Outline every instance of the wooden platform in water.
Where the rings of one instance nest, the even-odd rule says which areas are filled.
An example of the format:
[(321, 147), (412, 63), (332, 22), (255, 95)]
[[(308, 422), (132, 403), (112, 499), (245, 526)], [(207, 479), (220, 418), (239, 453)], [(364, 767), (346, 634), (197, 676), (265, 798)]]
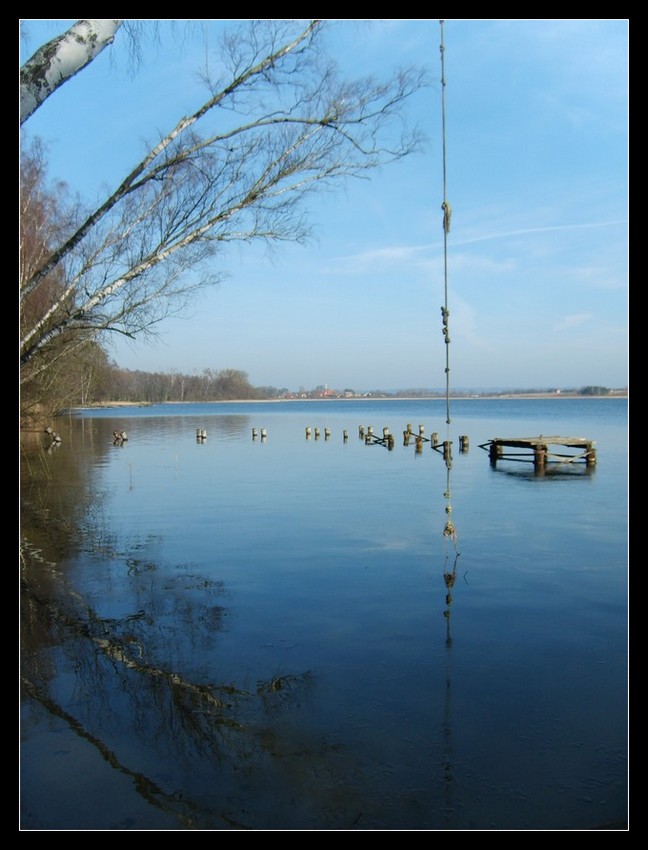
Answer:
[[(538, 435), (537, 437), (527, 437), (493, 438), (481, 447), (488, 448), (491, 462), (495, 463), (500, 459), (513, 458), (525, 460), (533, 460), (535, 467), (541, 467), (550, 461), (556, 461), (562, 463), (571, 463), (577, 461), (582, 461), (589, 466), (595, 465), (596, 461), (595, 441), (580, 437), (571, 437)], [(580, 453), (566, 454), (550, 450), (554, 446), (573, 449), (582, 449)], [(528, 450), (523, 453), (513, 453), (504, 451), (509, 448), (520, 448)]]

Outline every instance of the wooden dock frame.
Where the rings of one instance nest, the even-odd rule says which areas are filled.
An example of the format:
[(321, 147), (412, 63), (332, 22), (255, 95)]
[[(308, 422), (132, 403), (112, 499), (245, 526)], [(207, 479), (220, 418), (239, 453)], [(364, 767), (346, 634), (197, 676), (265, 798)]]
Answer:
[[(563, 464), (581, 461), (585, 463), (586, 467), (593, 468), (596, 464), (596, 455), (595, 442), (582, 437), (540, 436), (536, 437), (508, 438), (493, 438), (480, 447), (488, 448), (491, 464), (495, 466), (498, 460), (510, 459), (527, 460), (532, 460), (536, 470), (543, 470), (548, 462), (555, 461)], [(557, 445), (566, 448), (579, 449), (583, 451), (579, 454), (568, 454), (553, 452), (549, 448)], [(505, 452), (505, 448), (520, 448), (528, 450), (523, 453), (515, 453)]]

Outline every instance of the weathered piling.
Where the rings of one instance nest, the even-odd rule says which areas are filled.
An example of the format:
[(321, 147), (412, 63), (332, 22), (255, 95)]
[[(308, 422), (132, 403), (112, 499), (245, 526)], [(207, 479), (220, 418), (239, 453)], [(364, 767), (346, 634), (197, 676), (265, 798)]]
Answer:
[(503, 448), (502, 444), (496, 441), (490, 441), (489, 455), (490, 459), (492, 465), (495, 465), (498, 459), (502, 457), (503, 453)]

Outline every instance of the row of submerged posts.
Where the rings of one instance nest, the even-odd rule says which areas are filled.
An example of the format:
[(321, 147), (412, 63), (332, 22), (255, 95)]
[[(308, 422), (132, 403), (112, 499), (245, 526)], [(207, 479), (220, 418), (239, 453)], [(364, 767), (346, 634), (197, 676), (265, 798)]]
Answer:
[[(443, 453), (444, 457), (451, 457), (451, 441), (440, 442), (438, 432), (433, 432), (431, 437), (425, 437), (425, 425), (419, 425), (418, 432), (414, 432), (412, 424), (408, 424), (403, 432), (403, 445), (408, 447), (413, 440), (417, 453), (422, 452), (424, 443), (429, 442), (432, 448)], [(359, 436), (367, 445), (378, 444), (392, 450), (395, 445), (395, 438), (388, 427), (383, 427), (381, 436), (375, 432), (373, 426), (360, 425), (358, 429)], [(330, 427), (321, 427), (305, 426), (305, 440), (318, 440), (323, 436), (326, 441), (330, 440), (332, 432)], [(253, 441), (259, 438), (263, 441), (267, 438), (267, 429), (253, 427), (251, 431)], [(462, 434), (459, 438), (459, 446), (462, 453), (467, 452), (469, 448), (469, 438)], [(196, 428), (196, 442), (201, 443), (207, 440), (207, 429)], [(349, 436), (349, 430), (343, 429), (342, 434), (344, 443), (348, 442)]]
[[(451, 458), (451, 448), (452, 444), (451, 440), (440, 441), (438, 432), (433, 432), (430, 437), (425, 437), (425, 427), (421, 423), (418, 427), (418, 432), (415, 432), (412, 424), (408, 424), (403, 432), (403, 445), (408, 447), (413, 440), (416, 453), (422, 453), (424, 444), (428, 442), (433, 450), (442, 452), (445, 459)], [(365, 440), (365, 444), (380, 444), (385, 446), (390, 450), (394, 449), (395, 439), (388, 428), (383, 428), (381, 437), (376, 435), (371, 426), (359, 426), (359, 437)], [(462, 454), (469, 450), (469, 437), (462, 434), (459, 438), (459, 447)]]
[[(432, 448), (443, 453), (445, 457), (451, 457), (451, 441), (440, 441), (437, 432), (433, 432), (431, 437), (425, 437), (425, 426), (420, 424), (416, 433), (412, 425), (408, 424), (403, 432), (403, 445), (408, 446), (413, 442), (417, 453), (421, 453), (425, 442), (429, 442)], [(388, 427), (383, 427), (381, 434), (375, 432), (373, 426), (359, 425), (358, 430), (359, 438), (363, 440), (367, 446), (377, 444), (385, 447), (389, 450), (393, 450), (395, 443), (395, 438), (391, 431)], [(306, 426), (305, 431), (306, 440), (313, 438), (317, 441), (323, 434), (325, 440), (329, 440), (331, 436), (331, 429)], [(469, 438), (463, 434), (459, 439), (459, 445), (461, 453), (469, 451)], [(349, 436), (349, 430), (343, 430), (343, 441), (347, 443)]]
[[(305, 436), (306, 440), (310, 440), (312, 436), (316, 440), (320, 439), (323, 431), (318, 427), (305, 426)], [(330, 428), (326, 427), (323, 429), (324, 439), (329, 441), (332, 433)], [(343, 430), (343, 441), (348, 442), (348, 430)]]
[[(262, 441), (267, 438), (267, 432), (265, 428), (258, 428), (254, 427), (252, 430), (252, 439), (256, 440), (259, 436)], [(202, 443), (206, 441), (207, 437), (207, 429), (196, 428), (196, 439), (197, 443)]]
[[(413, 440), (417, 452), (421, 452), (425, 442), (429, 442), (432, 448), (442, 452), (449, 456), (451, 452), (451, 441), (440, 442), (438, 432), (433, 432), (430, 438), (426, 437), (424, 425), (419, 425), (417, 434), (413, 431), (413, 425), (409, 424), (403, 432), (403, 445), (408, 447)], [(359, 436), (367, 445), (376, 444), (382, 445), (391, 450), (395, 447), (395, 438), (388, 427), (382, 427), (382, 437), (375, 433), (373, 426), (366, 426), (360, 425), (358, 429)], [(325, 440), (329, 440), (333, 434), (330, 427), (319, 427), (305, 426), (305, 440), (313, 439), (318, 440), (323, 436)], [(253, 441), (259, 438), (264, 441), (267, 437), (267, 429), (252, 427), (251, 432)], [(197, 428), (195, 433), (197, 443), (201, 443), (207, 440), (207, 429)], [(467, 452), (469, 447), (469, 438), (463, 434), (459, 439), (460, 452)], [(118, 433), (113, 431), (115, 439), (127, 440), (125, 432)], [(349, 438), (349, 431), (344, 429), (342, 433), (343, 441), (347, 442)]]

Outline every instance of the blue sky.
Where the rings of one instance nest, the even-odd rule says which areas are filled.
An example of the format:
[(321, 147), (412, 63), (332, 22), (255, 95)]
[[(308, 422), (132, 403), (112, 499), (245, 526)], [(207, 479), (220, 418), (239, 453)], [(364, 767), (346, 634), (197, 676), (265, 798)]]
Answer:
[[(590, 384), (619, 388), (628, 383), (628, 20), (460, 20), (444, 20), (446, 95), (447, 196), (454, 210), (447, 251), (451, 386), (457, 389), (579, 387)], [(308, 245), (280, 244), (270, 256), (261, 246), (232, 246), (221, 260), (228, 277), (216, 288), (201, 294), (184, 318), (166, 321), (157, 344), (117, 343), (109, 353), (122, 368), (194, 374), (207, 369), (243, 369), (252, 384), (300, 389), (323, 385), (360, 390), (445, 387), (445, 354), (440, 311), (444, 298), (440, 27), (439, 19), (336, 21), (328, 37), (329, 50), (349, 76), (370, 73), (380, 76), (405, 63), (426, 66), (433, 84), (410, 101), (410, 111), (429, 137), (426, 151), (308, 201), (315, 239)], [(134, 70), (121, 32), (112, 47), (58, 91), (30, 119), (25, 129), (48, 142), (50, 171), (89, 201), (117, 183), (140, 158), (144, 139), (169, 128), (199, 103), (203, 91), (196, 75), (216, 31), (228, 22), (217, 20), (178, 41), (163, 26), (161, 43), (146, 42), (140, 66)], [(72, 24), (71, 20), (26, 20), (21, 45), (23, 58)]]

